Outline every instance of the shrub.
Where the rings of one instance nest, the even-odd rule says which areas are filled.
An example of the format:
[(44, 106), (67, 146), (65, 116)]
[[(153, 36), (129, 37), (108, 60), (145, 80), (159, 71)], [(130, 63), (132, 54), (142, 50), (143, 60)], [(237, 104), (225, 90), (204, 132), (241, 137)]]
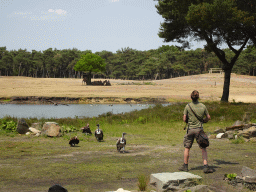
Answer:
[(225, 174), (225, 175), (229, 180), (233, 180), (236, 179), (237, 174), (236, 173), (233, 173), (229, 174)]
[(69, 126), (65, 125), (60, 126), (62, 127), (61, 132), (66, 133), (73, 132), (77, 131), (76, 127), (75, 127), (71, 125)]
[(0, 129), (7, 131), (14, 132), (15, 132), (17, 127), (17, 123), (15, 121), (11, 120), (9, 121), (5, 119), (2, 119), (1, 122)]
[(138, 176), (138, 186), (140, 191), (146, 191), (147, 186), (148, 182), (148, 179), (145, 174), (141, 174), (139, 175)]
[(238, 137), (237, 139), (233, 139), (232, 138), (231, 143), (236, 144), (244, 143), (245, 141), (243, 137)]

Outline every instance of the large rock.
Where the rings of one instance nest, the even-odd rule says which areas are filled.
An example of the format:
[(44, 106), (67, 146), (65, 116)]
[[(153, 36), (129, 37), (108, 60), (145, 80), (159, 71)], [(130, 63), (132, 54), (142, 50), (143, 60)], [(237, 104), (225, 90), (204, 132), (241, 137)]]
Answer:
[(57, 124), (59, 123), (53, 122), (45, 122), (42, 129), (41, 133), (42, 135), (46, 135), (52, 137), (61, 136), (61, 127)]
[(239, 136), (243, 136), (243, 137), (248, 139), (252, 137), (256, 137), (256, 127), (253, 126), (247, 129), (243, 129), (245, 130), (239, 132), (238, 135)]
[(17, 132), (21, 134), (25, 134), (29, 131), (29, 127), (25, 120), (23, 119), (19, 119), (18, 121), (17, 128)]
[(256, 127), (252, 126), (254, 127), (250, 127), (250, 128), (244, 130), (243, 133), (243, 137), (247, 138), (256, 137)]
[(256, 170), (248, 168), (249, 167), (243, 166), (241, 172), (242, 177), (246, 177), (247, 176), (252, 177), (256, 177)]
[(188, 172), (174, 172), (172, 173), (161, 173), (151, 174), (150, 179), (150, 184), (155, 186), (156, 187), (158, 192), (169, 191), (167, 190), (173, 191), (177, 191), (183, 188), (188, 187), (192, 187), (197, 185), (198, 181), (202, 179), (202, 177), (193, 174)]
[(256, 170), (248, 168), (248, 167), (243, 166), (242, 169), (242, 171), (241, 172), (244, 183), (244, 186), (249, 189), (253, 191), (256, 191)]

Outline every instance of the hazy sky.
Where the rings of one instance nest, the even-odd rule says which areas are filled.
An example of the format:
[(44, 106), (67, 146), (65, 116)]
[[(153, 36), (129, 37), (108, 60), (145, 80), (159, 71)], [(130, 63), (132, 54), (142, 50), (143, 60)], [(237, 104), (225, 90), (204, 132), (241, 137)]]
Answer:
[[(93, 53), (104, 50), (110, 51), (114, 53), (119, 49), (127, 47), (142, 51), (152, 49), (156, 49), (163, 45), (173, 45), (173, 43), (164, 43), (162, 39), (157, 36), (160, 26), (160, 22), (164, 22), (162, 18), (156, 11), (155, 4), (158, 2), (151, 0), (0, 0), (0, 47), (6, 46), (7, 50), (17, 50), (20, 48), (30, 51), (34, 49), (40, 51), (50, 48), (65, 49), (69, 49), (76, 48), (80, 50), (92, 50)], [(204, 47), (196, 42), (195, 42), (192, 49)]]

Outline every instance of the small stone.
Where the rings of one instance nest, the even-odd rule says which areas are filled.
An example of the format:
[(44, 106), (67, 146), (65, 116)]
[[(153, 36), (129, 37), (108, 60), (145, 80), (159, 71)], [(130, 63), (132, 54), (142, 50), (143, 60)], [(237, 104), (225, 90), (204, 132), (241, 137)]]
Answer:
[(220, 133), (216, 135), (216, 139), (227, 138), (228, 135), (225, 133)]
[(250, 142), (255, 143), (256, 143), (256, 137), (252, 137), (251, 139), (250, 137)]
[(175, 190), (172, 191), (181, 192), (189, 191), (194, 192), (210, 192), (209, 187), (206, 185), (196, 185), (198, 186), (184, 188), (180, 189), (182, 188)]
[(225, 133), (227, 134), (227, 138), (230, 139), (234, 139), (234, 137), (235, 131), (226, 131)]
[(238, 176), (236, 176), (236, 182), (238, 183), (242, 183), (244, 180), (242, 177)]
[(256, 176), (246, 176), (244, 180), (246, 183), (256, 183)]
[(209, 135), (208, 138), (211, 139), (216, 139), (216, 135)]
[(216, 134), (220, 133), (224, 133), (226, 132), (222, 129), (221, 128), (217, 129), (213, 132)]
[(40, 133), (42, 132), (32, 127), (31, 128), (30, 126), (29, 131), (33, 132), (31, 133), (34, 134)]
[(239, 126), (244, 124), (245, 123), (239, 120), (235, 121), (236, 122), (232, 125), (235, 126)]

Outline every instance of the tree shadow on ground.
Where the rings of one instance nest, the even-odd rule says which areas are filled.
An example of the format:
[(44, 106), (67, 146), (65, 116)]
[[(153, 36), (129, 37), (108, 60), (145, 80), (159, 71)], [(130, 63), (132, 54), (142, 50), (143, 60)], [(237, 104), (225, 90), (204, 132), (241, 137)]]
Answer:
[(239, 163), (227, 161), (215, 159), (212, 161), (214, 161), (218, 164), (216, 165), (228, 164), (232, 165), (233, 164), (239, 164)]

